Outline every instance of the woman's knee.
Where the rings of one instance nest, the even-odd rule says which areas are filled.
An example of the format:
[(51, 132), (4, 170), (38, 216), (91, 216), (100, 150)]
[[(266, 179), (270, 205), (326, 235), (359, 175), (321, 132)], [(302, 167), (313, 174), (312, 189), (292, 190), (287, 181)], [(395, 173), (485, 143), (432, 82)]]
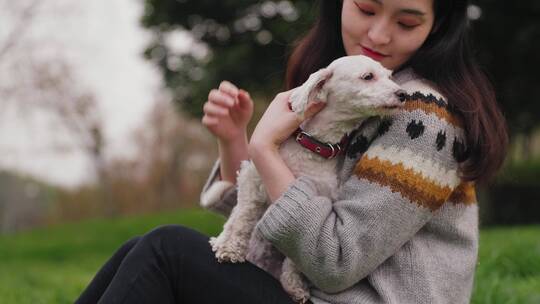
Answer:
[(170, 224), (168, 225), (163, 225), (155, 228), (143, 236), (145, 240), (155, 244), (159, 243), (162, 246), (171, 244), (176, 245), (187, 242), (189, 243), (200, 239), (205, 236), (193, 229), (180, 225), (174, 225)]
[(139, 241), (142, 237), (140, 236), (135, 236), (124, 243), (121, 247), (122, 249), (126, 249), (129, 250), (135, 246)]
[(123, 243), (116, 251), (113, 257), (113, 259), (123, 259), (136, 244), (140, 241), (141, 237), (142, 236), (136, 236)]

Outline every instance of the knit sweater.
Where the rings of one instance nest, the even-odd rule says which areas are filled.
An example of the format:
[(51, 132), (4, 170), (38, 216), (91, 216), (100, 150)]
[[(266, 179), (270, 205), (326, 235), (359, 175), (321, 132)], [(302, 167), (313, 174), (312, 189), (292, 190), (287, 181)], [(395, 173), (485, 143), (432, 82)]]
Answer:
[[(368, 119), (353, 132), (346, 153), (340, 157), (338, 172), (340, 182), (339, 197), (335, 200), (319, 195), (317, 185), (305, 176), (298, 176), (288, 188), (267, 210), (255, 228), (254, 234), (260, 234), (294, 262), (309, 281), (312, 302), (316, 304), (329, 303), (397, 303), (401, 304), (414, 303), (469, 303), (472, 289), (478, 249), (478, 212), (474, 184), (460, 179), (458, 166), (465, 158), (464, 131), (461, 122), (432, 83), (419, 78), (409, 69), (395, 75), (395, 80), (408, 94), (403, 108), (388, 117)], [(236, 186), (223, 191), (219, 198), (206, 207), (227, 216), (236, 203)], [(207, 191), (219, 177), (219, 159), (215, 164), (203, 191)], [(250, 243), (250, 250), (255, 251), (256, 244)]]

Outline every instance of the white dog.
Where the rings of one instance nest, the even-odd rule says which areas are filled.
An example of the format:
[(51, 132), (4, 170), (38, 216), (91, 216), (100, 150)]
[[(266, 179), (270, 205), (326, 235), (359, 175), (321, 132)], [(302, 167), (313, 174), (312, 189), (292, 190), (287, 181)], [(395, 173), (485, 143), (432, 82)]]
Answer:
[[(303, 122), (301, 126), (302, 131), (285, 141), (280, 147), (280, 154), (295, 176), (306, 175), (317, 183), (319, 194), (335, 199), (338, 187), (337, 167), (337, 157), (344, 148), (339, 145), (341, 139), (355, 129), (365, 119), (369, 117), (388, 114), (401, 105), (404, 96), (398, 85), (391, 80), (391, 71), (386, 69), (382, 65), (368, 57), (359, 55), (339, 58), (328, 66), (312, 74), (306, 82), (291, 93), (290, 100), (292, 110), (302, 117), (310, 103), (326, 102), (325, 107), (313, 117)], [(209, 239), (218, 261), (241, 262), (245, 261), (249, 243), (253, 229), (269, 205), (266, 191), (253, 163), (249, 161), (243, 161), (238, 174), (238, 201), (219, 236)], [(305, 302), (309, 297), (308, 286), (301, 274), (287, 257), (281, 267), (280, 281), (283, 287), (296, 301)], [(234, 185), (221, 181), (215, 188), (227, 188)], [(202, 197), (202, 205), (206, 205), (212, 193)], [(265, 245), (265, 250), (273, 247)]]

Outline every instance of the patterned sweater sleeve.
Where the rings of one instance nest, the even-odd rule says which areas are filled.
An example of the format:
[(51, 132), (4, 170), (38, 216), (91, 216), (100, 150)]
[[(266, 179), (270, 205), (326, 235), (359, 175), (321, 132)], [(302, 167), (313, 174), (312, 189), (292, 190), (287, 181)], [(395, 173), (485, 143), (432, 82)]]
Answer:
[(201, 192), (200, 199), (200, 203), (201, 207), (212, 211), (227, 217), (229, 216), (237, 201), (237, 187), (229, 182), (221, 180), (220, 175), (220, 160), (216, 160), (208, 178)]
[(293, 261), (297, 266), (316, 287), (327, 293), (335, 293), (349, 288), (372, 272), (418, 232), (447, 200), (460, 181), (457, 171), (459, 153), (462, 149), (462, 132), (442, 101), (430, 96), (412, 94), (403, 109), (382, 122), (379, 133), (356, 162), (351, 175), (342, 185), (337, 199), (333, 201), (328, 197), (320, 196), (314, 183), (305, 176), (298, 177), (281, 196), (269, 208), (257, 225), (256, 230)]

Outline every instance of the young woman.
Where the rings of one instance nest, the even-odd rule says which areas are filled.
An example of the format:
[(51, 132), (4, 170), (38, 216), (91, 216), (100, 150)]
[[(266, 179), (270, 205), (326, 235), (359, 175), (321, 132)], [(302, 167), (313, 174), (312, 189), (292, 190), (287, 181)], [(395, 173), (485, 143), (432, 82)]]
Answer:
[[(408, 92), (404, 108), (390, 117), (370, 120), (352, 133), (338, 173), (342, 181), (339, 198), (335, 200), (318, 195), (314, 182), (303, 176), (294, 177), (277, 152), (280, 143), (290, 136), (302, 123), (288, 108), (289, 91), (277, 95), (268, 107), (248, 142), (246, 127), (252, 115), (253, 103), (248, 93), (225, 81), (217, 89), (210, 92), (202, 123), (218, 138), (220, 158), (202, 192), (214, 191), (214, 199), (206, 207), (227, 216), (236, 202), (235, 187), (214, 189), (219, 179), (233, 183), (241, 160), (252, 158), (262, 178), (272, 203), (255, 230), (293, 261), (310, 281), (311, 303), (468, 303), (471, 295), (478, 248), (478, 211), (475, 194), (476, 185), (487, 182), (502, 164), (507, 144), (505, 123), (486, 77), (480, 72), (471, 54), (467, 40), (467, 0), (338, 0), (321, 2), (319, 19), (297, 46), (289, 59), (286, 83), (288, 90), (300, 85), (314, 72), (341, 56), (362, 54), (373, 58), (394, 72), (394, 79)], [(208, 243), (208, 237), (182, 226), (161, 226), (123, 245), (103, 267), (80, 297), (77, 303), (167, 303), (292, 303), (276, 279), (266, 272), (265, 265), (256, 263), (256, 244), (251, 244), (247, 264), (218, 264)], [(320, 109), (310, 109), (311, 116)]]

